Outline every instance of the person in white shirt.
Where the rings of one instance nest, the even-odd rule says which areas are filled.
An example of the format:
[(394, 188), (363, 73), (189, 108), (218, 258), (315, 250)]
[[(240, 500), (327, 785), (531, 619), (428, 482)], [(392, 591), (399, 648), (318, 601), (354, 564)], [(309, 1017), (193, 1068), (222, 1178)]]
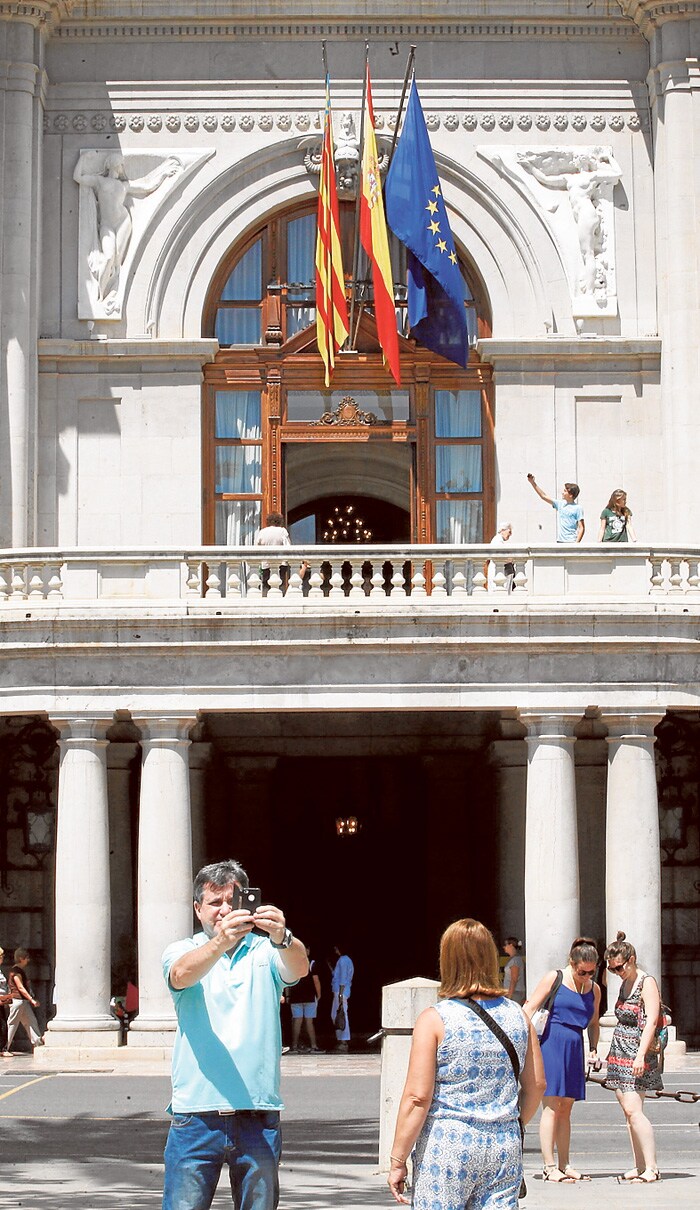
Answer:
[[(280, 547), (291, 546), (290, 534), (284, 524), (284, 517), (279, 513), (269, 513), (266, 518), (266, 524), (256, 534), (254, 541), (255, 546)], [(263, 592), (268, 590), (270, 576), (270, 562), (261, 562)], [(279, 572), (282, 582), (282, 589), (286, 589), (289, 577), (290, 566), (286, 563), (279, 566)]]
[[(499, 525), (497, 531), (489, 545), (496, 547), (506, 545), (512, 537), (512, 525), (510, 521), (502, 521)], [(509, 562), (504, 565), (506, 580), (506, 592), (512, 591), (515, 568), (513, 562)], [(487, 574), (488, 591), (493, 591), (495, 582), (496, 566), (492, 558), (488, 561)]]

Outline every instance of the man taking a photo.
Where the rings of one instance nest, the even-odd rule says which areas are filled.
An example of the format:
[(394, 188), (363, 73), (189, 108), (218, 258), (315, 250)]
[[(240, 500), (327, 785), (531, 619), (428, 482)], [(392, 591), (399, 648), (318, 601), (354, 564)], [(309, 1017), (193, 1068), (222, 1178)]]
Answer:
[(279, 1091), (281, 1040), (279, 1009), (281, 991), (308, 972), (306, 947), (289, 932), (281, 909), (271, 905), (257, 906), (253, 913), (240, 902), (248, 888), (247, 874), (236, 861), (227, 861), (203, 867), (194, 880), (194, 910), (203, 930), (168, 947), (163, 956), (164, 975), (174, 1000), (178, 1023), (172, 1063), (172, 1120), (166, 1147), (163, 1210), (209, 1210), (224, 1162), (229, 1166), (232, 1197), (237, 1210), (276, 1210), (279, 1198), (278, 1166), (281, 1152)]

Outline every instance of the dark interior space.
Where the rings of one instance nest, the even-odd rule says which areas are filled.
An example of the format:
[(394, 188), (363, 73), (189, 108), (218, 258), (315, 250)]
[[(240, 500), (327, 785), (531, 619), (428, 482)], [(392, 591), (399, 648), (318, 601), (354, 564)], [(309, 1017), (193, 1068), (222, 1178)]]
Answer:
[(381, 1023), (381, 989), (384, 984), (416, 976), (437, 978), (439, 938), (444, 927), (455, 918), (472, 914), (492, 924), (496, 903), (494, 813), (489, 769), (481, 751), (452, 752), (435, 755), (322, 755), (323, 740), (317, 736), (318, 754), (236, 760), (235, 788), (229, 775), (217, 776), (219, 804), (209, 816), (208, 847), (212, 859), (226, 852), (240, 859), (265, 899), (282, 907), (294, 932), (310, 945), (325, 990), (318, 1023), (320, 1035), (330, 1039), (330, 961), (334, 944), (344, 947), (356, 964), (350, 1012), (353, 1036), (375, 1033)]

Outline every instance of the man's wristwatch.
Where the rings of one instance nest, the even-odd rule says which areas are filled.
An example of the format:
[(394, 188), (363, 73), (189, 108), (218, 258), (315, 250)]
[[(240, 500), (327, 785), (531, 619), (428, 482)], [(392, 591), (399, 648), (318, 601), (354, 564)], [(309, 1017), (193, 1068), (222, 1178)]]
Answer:
[(274, 948), (280, 950), (285, 950), (291, 947), (293, 940), (294, 940), (293, 935), (289, 928), (285, 928), (282, 940), (278, 943), (275, 942), (270, 938), (271, 943)]

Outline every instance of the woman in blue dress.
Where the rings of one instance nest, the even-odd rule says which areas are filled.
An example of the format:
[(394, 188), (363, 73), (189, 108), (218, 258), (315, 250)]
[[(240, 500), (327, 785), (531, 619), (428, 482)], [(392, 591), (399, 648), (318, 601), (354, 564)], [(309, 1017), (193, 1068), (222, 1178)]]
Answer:
[(473, 919), (461, 919), (450, 925), (441, 938), (439, 1003), (420, 1014), (415, 1025), (408, 1072), (399, 1110), (390, 1160), (389, 1186), (397, 1203), (410, 1204), (405, 1194), (408, 1158), (415, 1144), (413, 1210), (512, 1210), (516, 1209), (522, 1176), (522, 1149), (519, 1123), (518, 1087), (513, 1064), (504, 1044), (466, 1001), (479, 1005), (510, 1039), (518, 1059), (521, 1094), (520, 1116), (525, 1123), (536, 1113), (546, 1082), (537, 1038), (521, 1007), (505, 996), (500, 986), (498, 952), (490, 930)]
[(600, 1067), (597, 1052), (599, 1033), (600, 988), (594, 980), (600, 958), (595, 943), (589, 938), (577, 938), (572, 944), (566, 968), (561, 972), (554, 970), (547, 972), (523, 1007), (529, 1018), (546, 1002), (560, 973), (562, 978), (551, 1008), (549, 1019), (540, 1041), (547, 1081), (540, 1124), (540, 1142), (543, 1159), (543, 1175), (545, 1180), (557, 1182), (571, 1182), (583, 1179), (582, 1174), (570, 1164), (571, 1115), (574, 1103), (585, 1098), (585, 1078), (583, 1032), (588, 1029), (591, 1058), (596, 1068)]

